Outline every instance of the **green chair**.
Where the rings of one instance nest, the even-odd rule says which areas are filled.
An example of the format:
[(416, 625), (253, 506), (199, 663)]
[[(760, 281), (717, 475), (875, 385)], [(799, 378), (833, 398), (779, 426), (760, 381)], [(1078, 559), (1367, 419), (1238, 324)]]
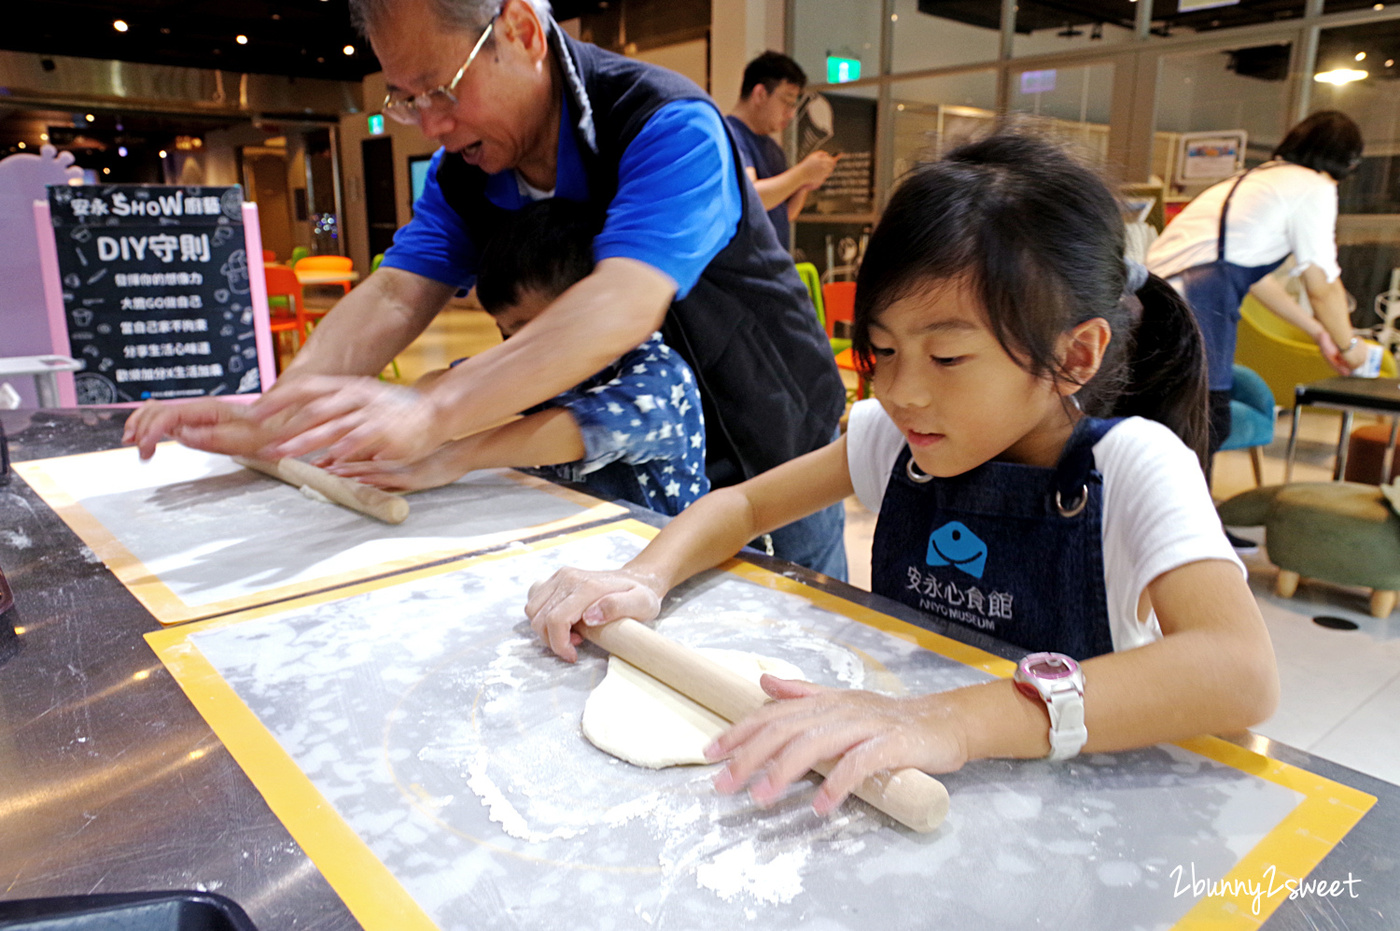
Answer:
[(308, 257), (311, 253), (307, 247), (301, 246), (297, 246), (293, 248), (289, 262), (289, 267), (294, 268), (301, 259)]
[[(826, 322), (825, 305), (820, 275), (815, 265), (809, 262), (796, 263), (796, 268), (802, 281), (809, 291), (819, 324), (826, 330)], [(831, 337), (829, 343), (834, 357), (851, 346), (851, 340)]]
[(809, 292), (819, 322), (825, 329), (825, 316), (819, 272), (814, 264), (809, 262), (796, 263), (797, 272)]

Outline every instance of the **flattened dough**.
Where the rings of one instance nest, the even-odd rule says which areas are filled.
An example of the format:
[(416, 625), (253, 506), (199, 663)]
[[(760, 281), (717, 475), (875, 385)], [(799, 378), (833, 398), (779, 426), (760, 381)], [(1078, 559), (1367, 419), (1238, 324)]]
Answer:
[[(702, 750), (730, 725), (727, 721), (616, 656), (609, 658), (608, 672), (586, 701), (581, 724), (585, 737), (599, 749), (634, 765), (655, 769), (678, 765), (707, 763)], [(702, 648), (699, 652), (723, 666), (756, 683), (765, 671), (783, 678), (804, 679), (802, 671), (788, 662), (741, 651)]]

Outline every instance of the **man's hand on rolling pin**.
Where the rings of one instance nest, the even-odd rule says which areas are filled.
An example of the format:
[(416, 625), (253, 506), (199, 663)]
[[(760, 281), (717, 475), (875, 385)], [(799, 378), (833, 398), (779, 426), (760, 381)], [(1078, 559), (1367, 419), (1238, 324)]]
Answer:
[(644, 622), (654, 619), (659, 613), (664, 589), (660, 589), (657, 580), (625, 568), (615, 570), (591, 571), (568, 568), (559, 570), (546, 580), (532, 584), (525, 609), (533, 629), (553, 652), (570, 663), (577, 660), (576, 646), (583, 640), (574, 629), (575, 625), (599, 626), (623, 618), (631, 618)]
[(816, 813), (827, 816), (868, 776), (910, 767), (934, 774), (958, 770), (967, 760), (967, 739), (957, 718), (940, 694), (895, 698), (871, 692), (827, 688), (765, 674), (759, 683), (774, 700), (730, 728), (705, 750), (711, 761), (729, 760), (713, 782), (720, 793), (734, 794), (747, 784), (754, 802), (765, 807), (780, 799), (789, 785), (822, 760), (837, 760), (812, 799)]
[(252, 456), (267, 442), (268, 436), (248, 415), (246, 407), (214, 399), (204, 399), (180, 404), (151, 401), (134, 411), (126, 421), (122, 443), (138, 445), (141, 460), (150, 459), (158, 442), (168, 437), (188, 447), (204, 451), (234, 455)]
[(439, 447), (444, 439), (436, 425), (437, 413), (429, 398), (412, 389), (365, 377), (305, 376), (283, 384), (251, 406), (251, 416), (266, 423), (279, 415), (285, 418), (275, 430), (275, 437), (258, 455), (266, 460), (298, 456), (324, 448), (326, 460), (383, 459), (412, 463)]

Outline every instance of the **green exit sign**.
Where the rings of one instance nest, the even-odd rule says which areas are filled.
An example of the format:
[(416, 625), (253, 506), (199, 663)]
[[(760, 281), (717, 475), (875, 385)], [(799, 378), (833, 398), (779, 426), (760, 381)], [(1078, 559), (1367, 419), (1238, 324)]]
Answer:
[(827, 60), (827, 83), (832, 84), (844, 83), (859, 80), (861, 71), (861, 63), (859, 59), (834, 56), (828, 55)]
[(368, 116), (368, 126), (369, 132), (373, 135), (378, 135), (384, 133), (384, 118), (382, 114), (372, 114)]

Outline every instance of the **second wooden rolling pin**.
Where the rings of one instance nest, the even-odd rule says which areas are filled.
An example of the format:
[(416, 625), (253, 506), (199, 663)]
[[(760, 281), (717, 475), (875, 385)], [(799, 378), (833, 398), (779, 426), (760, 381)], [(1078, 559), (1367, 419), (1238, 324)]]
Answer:
[[(584, 637), (729, 721), (736, 722), (770, 700), (758, 685), (730, 671), (694, 650), (665, 637), (635, 620), (625, 619), (602, 626), (583, 628)], [(925, 833), (935, 830), (945, 819), (949, 806), (949, 795), (941, 782), (917, 769), (902, 769), (893, 773), (867, 778), (853, 794), (915, 831)], [(814, 769), (824, 776), (830, 766), (823, 764)]]
[(243, 467), (262, 472), (299, 488), (308, 487), (332, 501), (345, 507), (391, 524), (401, 524), (409, 515), (409, 504), (405, 499), (365, 484), (335, 475), (295, 458), (284, 458), (275, 462), (235, 456), (233, 460)]

